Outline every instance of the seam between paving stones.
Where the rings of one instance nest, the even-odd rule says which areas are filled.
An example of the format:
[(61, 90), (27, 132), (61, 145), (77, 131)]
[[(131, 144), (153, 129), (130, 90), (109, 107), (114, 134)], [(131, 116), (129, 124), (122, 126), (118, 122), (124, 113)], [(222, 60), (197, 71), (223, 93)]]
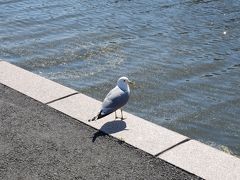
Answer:
[(77, 92), (70, 94), (56, 99), (55, 99), (45, 103), (43, 103), (47, 105), (55, 102), (69, 97), (80, 93), (78, 92)]
[[(40, 103), (48, 105), (48, 104), (61, 100), (74, 95), (79, 94), (79, 92), (74, 92), (76, 93), (69, 94), (65, 96), (55, 99), (45, 103), (40, 101), (40, 100), (37, 99), (33, 97), (31, 97), (23, 92), (19, 91), (19, 90), (9, 86), (1, 82), (0, 83), (0, 84), (16, 91), (22, 94), (35, 100), (38, 102), (40, 102)], [(0, 61), (1, 63), (1, 59)]]
[(174, 145), (158, 153), (154, 155), (154, 156), (158, 157), (157, 156), (161, 155), (166, 152), (169, 151), (174, 148), (187, 142), (191, 140), (190, 138), (187, 138)]

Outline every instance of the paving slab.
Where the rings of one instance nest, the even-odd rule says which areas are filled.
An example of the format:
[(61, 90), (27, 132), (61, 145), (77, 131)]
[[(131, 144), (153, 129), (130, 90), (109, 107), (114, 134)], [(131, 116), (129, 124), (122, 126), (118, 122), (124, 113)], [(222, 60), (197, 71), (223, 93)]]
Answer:
[(64, 86), (32, 73), (16, 66), (4, 61), (0, 61), (0, 83), (1, 83), (14, 89), (41, 102), (46, 103), (54, 100), (60, 98), (67, 96), (74, 93), (78, 92), (74, 90)]
[(156, 179), (162, 180), (167, 179), (202, 179), (198, 177), (147, 153), (108, 135), (104, 134), (94, 137), (99, 131), (58, 111), (50, 107), (16, 91), (6, 86), (0, 84), (0, 179), (28, 179), (35, 180), (58, 179), (62, 180), (77, 179), (85, 179), (89, 180), (96, 179)]
[(184, 140), (188, 138), (187, 137), (152, 123), (143, 119), (126, 112), (123, 112), (124, 116), (126, 116), (126, 120), (115, 120), (115, 115), (111, 114), (99, 120), (91, 122), (88, 122), (88, 120), (95, 116), (100, 110), (101, 102), (83, 94), (78, 94), (71, 96), (55, 102), (48, 104), (52, 107), (93, 127), (122, 140), (153, 155), (155, 155)]
[(158, 156), (162, 159), (184, 169), (197, 175), (199, 175), (205, 179), (222, 180), (235, 180), (240, 179), (240, 159), (213, 148), (200, 142), (193, 140), (189, 140), (191, 141), (186, 142)]

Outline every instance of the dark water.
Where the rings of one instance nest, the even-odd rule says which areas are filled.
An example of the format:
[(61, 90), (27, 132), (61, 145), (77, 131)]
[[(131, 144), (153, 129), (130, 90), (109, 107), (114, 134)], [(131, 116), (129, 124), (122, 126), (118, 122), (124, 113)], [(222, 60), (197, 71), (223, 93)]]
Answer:
[(238, 156), (240, 155), (240, 0), (234, 0), (146, 0), (104, 0), (100, 1), (66, 0), (0, 0), (0, 57), (10, 62), (96, 98), (102, 100), (107, 92), (114, 86), (118, 77), (125, 75), (136, 82), (136, 86), (132, 88), (132, 95), (129, 103), (126, 107), (127, 111), (153, 122)]

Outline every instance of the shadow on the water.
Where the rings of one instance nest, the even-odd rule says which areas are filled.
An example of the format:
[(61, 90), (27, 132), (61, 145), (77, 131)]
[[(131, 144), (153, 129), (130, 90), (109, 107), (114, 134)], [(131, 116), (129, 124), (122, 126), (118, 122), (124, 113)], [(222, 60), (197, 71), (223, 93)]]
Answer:
[(123, 130), (125, 130), (126, 126), (126, 125), (125, 121), (121, 120), (114, 120), (109, 122), (108, 122), (103, 125), (95, 134), (94, 132), (94, 135), (92, 139), (92, 142), (96, 142), (95, 141), (98, 137), (108, 135), (106, 134), (111, 134), (122, 131)]

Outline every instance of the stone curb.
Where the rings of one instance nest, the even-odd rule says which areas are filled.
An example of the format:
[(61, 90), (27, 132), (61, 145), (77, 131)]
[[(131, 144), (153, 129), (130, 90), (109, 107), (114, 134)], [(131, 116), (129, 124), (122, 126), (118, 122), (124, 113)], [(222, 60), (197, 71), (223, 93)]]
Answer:
[(128, 117), (124, 121), (120, 120), (114, 120), (114, 115), (110, 115), (98, 121), (88, 122), (87, 120), (95, 116), (101, 106), (101, 102), (89, 97), (69, 88), (34, 74), (4, 61), (0, 61), (0, 83), (10, 87), (20, 92), (52, 107), (82, 122), (102, 131), (115, 137), (132, 145), (181, 168), (187, 171), (206, 179), (238, 179), (240, 176), (240, 159), (237, 158), (194, 140), (191, 140), (187, 137), (162, 127), (126, 112), (123, 114)]
[(123, 121), (114, 119), (114, 114), (105, 117), (105, 118), (92, 122), (88, 122), (88, 120), (95, 116), (99, 111), (101, 104), (101, 102), (82, 94), (77, 94), (53, 103), (48, 105), (82, 122), (113, 136), (126, 142), (153, 155), (155, 155), (164, 150), (188, 138), (184, 136), (152, 123), (131, 114), (124, 112), (123, 113), (127, 118)]
[(73, 94), (78, 92), (76, 91), (64, 86), (37, 75), (18, 67), (4, 61), (0, 61), (0, 82), (26, 95), (43, 103), (45, 103)]
[(160, 158), (190, 172), (206, 179), (213, 179), (220, 180), (218, 179), (231, 180), (236, 180), (240, 178), (240, 159), (218, 150), (195, 140), (191, 140), (178, 146), (158, 156)]

